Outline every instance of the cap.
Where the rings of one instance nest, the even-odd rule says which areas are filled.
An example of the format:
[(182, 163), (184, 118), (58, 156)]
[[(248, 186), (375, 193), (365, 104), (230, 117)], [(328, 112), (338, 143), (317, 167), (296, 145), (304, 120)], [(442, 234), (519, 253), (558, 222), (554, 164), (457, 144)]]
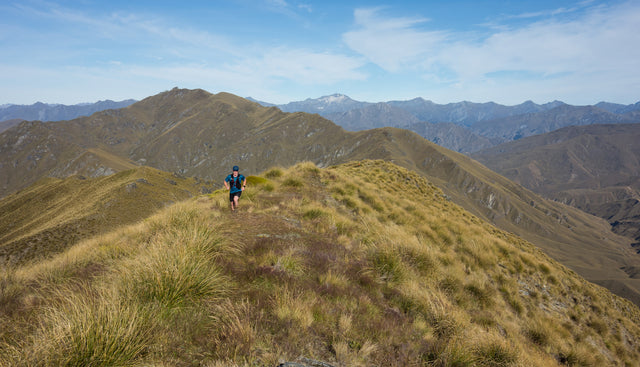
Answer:
[(233, 166), (233, 171), (239, 171), (239, 167), (237, 166)]

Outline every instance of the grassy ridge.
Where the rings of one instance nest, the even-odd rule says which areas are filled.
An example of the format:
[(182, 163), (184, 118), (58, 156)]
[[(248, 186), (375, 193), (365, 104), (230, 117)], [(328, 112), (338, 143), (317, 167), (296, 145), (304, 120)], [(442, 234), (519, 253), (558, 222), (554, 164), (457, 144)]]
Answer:
[(413, 172), (379, 161), (364, 161), (323, 169), (306, 162), (289, 169), (273, 168), (260, 176), (249, 176), (249, 188), (242, 197), (240, 213), (232, 215), (228, 210), (228, 196), (222, 191), (181, 202), (137, 224), (81, 242), (49, 260), (2, 270), (0, 278), (0, 365), (140, 365), (271, 366), (303, 356), (341, 366), (406, 366), (410, 365), (477, 366), (636, 365), (640, 357), (640, 313), (635, 305), (587, 282), (518, 237), (496, 229), (447, 200), (441, 191)]

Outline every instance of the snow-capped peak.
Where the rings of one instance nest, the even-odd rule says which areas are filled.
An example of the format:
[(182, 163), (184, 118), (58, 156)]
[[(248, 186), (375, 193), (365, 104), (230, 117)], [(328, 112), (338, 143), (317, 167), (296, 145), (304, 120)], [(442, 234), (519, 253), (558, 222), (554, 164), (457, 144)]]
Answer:
[(345, 95), (341, 94), (332, 94), (334, 95), (325, 96), (320, 98), (320, 102), (328, 104), (337, 103), (345, 102), (344, 101), (349, 99), (350, 98)]

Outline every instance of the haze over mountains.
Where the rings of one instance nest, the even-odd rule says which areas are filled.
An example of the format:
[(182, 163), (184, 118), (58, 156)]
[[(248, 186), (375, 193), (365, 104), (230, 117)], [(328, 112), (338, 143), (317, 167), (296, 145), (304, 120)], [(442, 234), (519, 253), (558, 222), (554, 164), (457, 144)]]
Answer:
[(64, 178), (73, 175), (96, 177), (145, 165), (177, 174), (220, 181), (232, 165), (239, 164), (245, 174), (256, 173), (273, 166), (288, 166), (305, 160), (322, 167), (363, 159), (384, 159), (422, 174), (441, 189), (450, 199), (479, 217), (525, 238), (591, 281), (607, 286), (635, 302), (640, 304), (640, 286), (635, 269), (640, 269), (640, 258), (632, 251), (629, 240), (611, 232), (606, 222), (576, 209), (547, 200), (491, 171), (465, 156), (436, 145), (407, 130), (388, 128), (349, 132), (320, 116), (300, 112), (286, 113), (274, 107), (266, 107), (227, 93), (211, 94), (205, 91), (175, 89), (148, 98), (122, 109), (98, 112), (91, 116), (58, 122), (25, 122), (0, 134), (0, 187), (2, 197), (24, 188), (47, 176)]

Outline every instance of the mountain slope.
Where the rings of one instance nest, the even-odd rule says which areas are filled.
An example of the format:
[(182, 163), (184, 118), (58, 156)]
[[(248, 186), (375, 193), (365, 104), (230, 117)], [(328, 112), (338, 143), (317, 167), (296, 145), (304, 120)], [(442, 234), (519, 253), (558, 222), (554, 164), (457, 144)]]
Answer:
[(466, 154), (487, 148), (494, 145), (489, 139), (478, 135), (461, 126), (451, 123), (438, 123), (420, 122), (405, 126), (404, 128), (415, 132), (426, 139), (445, 148), (458, 152)]
[[(32, 126), (44, 143), (26, 146), (33, 150), (46, 145), (47, 139), (65, 142), (64, 147), (75, 147), (80, 154), (98, 150), (122, 159), (121, 164), (145, 164), (168, 172), (214, 180), (221, 187), (223, 178), (233, 165), (239, 165), (243, 174), (254, 174), (272, 166), (289, 166), (302, 161), (310, 161), (322, 167), (363, 159), (380, 159), (392, 162), (421, 174), (439, 186), (451, 200), (483, 219), (529, 240), (588, 279), (603, 284), (621, 284), (625, 297), (640, 303), (640, 283), (623, 270), (640, 266), (640, 259), (632, 250), (627, 239), (611, 233), (606, 222), (573, 208), (546, 200), (484, 167), (465, 156), (438, 146), (407, 130), (388, 128), (348, 132), (320, 116), (303, 113), (285, 113), (274, 107), (267, 108), (228, 93), (211, 94), (201, 90), (173, 89), (119, 110), (104, 111), (85, 118), (62, 122), (24, 124), (0, 134), (1, 177), (18, 177), (23, 171), (20, 167), (32, 151), (13, 148), (22, 137), (36, 135), (25, 128)], [(71, 165), (59, 158), (52, 167), (41, 168), (42, 159), (33, 163), (41, 177), (54, 173), (62, 177)], [(114, 161), (103, 154), (99, 156), (102, 167), (114, 168)]]
[(580, 127), (571, 127), (501, 145), (477, 153), (472, 156), (482, 162), (492, 169), (521, 184), (547, 197), (567, 203), (593, 214), (606, 219), (613, 224), (616, 231), (640, 240), (640, 220), (638, 216), (640, 193), (640, 124), (618, 124), (616, 125), (595, 125)]
[(640, 309), (579, 277), (520, 238), (489, 225), (446, 199), (443, 194), (422, 176), (386, 162), (362, 161), (325, 169), (306, 163), (287, 169), (272, 168), (259, 177), (250, 177), (251, 184), (241, 199), (241, 212), (229, 214), (226, 193), (222, 191), (176, 204), (138, 224), (80, 243), (49, 260), (0, 271), (3, 287), (0, 321), (0, 363), (4, 365), (177, 365), (274, 366), (297, 359), (301, 364), (347, 366), (407, 366), (411, 365), (482, 366), (639, 365)]
[(140, 167), (105, 177), (87, 179), (82, 176), (75, 176), (65, 179), (45, 178), (28, 188), (0, 200), (0, 265), (17, 264), (49, 257), (53, 253), (62, 252), (78, 241), (126, 224), (133, 223), (148, 216), (158, 209), (175, 202), (211, 190), (211, 185), (197, 180), (178, 177), (149, 167)]
[(390, 129), (394, 134), (392, 140), (403, 142), (389, 148), (391, 158), (386, 158), (398, 164), (421, 173), (440, 188), (456, 203), (478, 216), (503, 229), (513, 232), (534, 243), (553, 257), (588, 279), (599, 284), (621, 283), (616, 289), (634, 290), (623, 295), (640, 304), (640, 279), (631, 278), (622, 268), (636, 268), (640, 259), (630, 247), (630, 240), (618, 236), (611, 232), (607, 222), (594, 217), (578, 209), (547, 200), (479, 164), (465, 155), (453, 152), (434, 144), (427, 144), (417, 135), (406, 130)]
[(363, 108), (353, 109), (344, 112), (322, 113), (321, 115), (337, 124), (347, 130), (354, 131), (383, 127), (402, 127), (410, 124), (419, 122), (419, 120), (407, 111), (390, 105), (386, 103), (376, 103)]

